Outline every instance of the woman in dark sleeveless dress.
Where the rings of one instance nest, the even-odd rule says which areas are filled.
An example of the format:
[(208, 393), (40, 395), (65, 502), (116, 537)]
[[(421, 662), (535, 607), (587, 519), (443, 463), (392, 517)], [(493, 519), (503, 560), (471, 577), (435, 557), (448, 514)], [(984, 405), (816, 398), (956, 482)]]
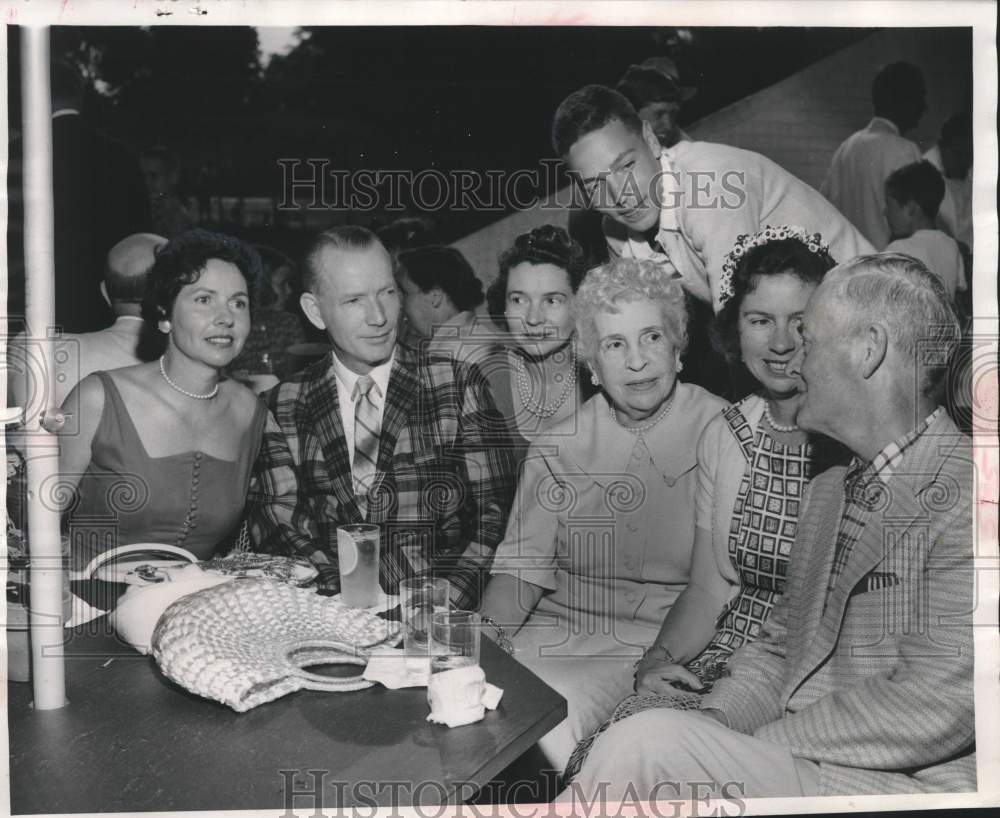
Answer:
[(250, 331), (250, 307), (262, 264), (255, 251), (235, 238), (196, 229), (174, 239), (159, 251), (150, 276), (143, 308), (144, 318), (166, 336), (166, 350), (158, 361), (90, 375), (77, 384), (62, 406), (69, 421), (60, 434), (61, 496), (68, 528), (72, 567), (79, 571), (98, 555), (114, 547), (139, 543), (172, 544), (206, 559), (233, 535), (241, 522), (251, 468), (259, 445), (267, 410), (251, 391), (235, 381), (223, 379), (222, 371), (240, 351)]

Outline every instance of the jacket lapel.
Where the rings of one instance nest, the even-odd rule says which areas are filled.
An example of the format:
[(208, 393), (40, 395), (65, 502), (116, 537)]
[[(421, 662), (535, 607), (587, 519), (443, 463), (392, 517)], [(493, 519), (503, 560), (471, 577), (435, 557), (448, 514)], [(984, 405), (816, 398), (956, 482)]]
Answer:
[(329, 354), (324, 360), (322, 371), (305, 392), (304, 399), (309, 408), (312, 424), (319, 442), (328, 471), (334, 494), (341, 508), (346, 510), (352, 521), (363, 519), (355, 497), (350, 462), (339, 404), (339, 397), (335, 376), (332, 370), (332, 359)]
[[(796, 593), (801, 603), (795, 607), (795, 612), (801, 616), (801, 627), (789, 629), (789, 658), (793, 663), (796, 687), (801, 679), (799, 672), (817, 647), (815, 636), (823, 615), (827, 587), (833, 562), (838, 529), (843, 507), (842, 485), (844, 470), (839, 467), (828, 483), (821, 486), (814, 484), (807, 504), (816, 511), (807, 515), (801, 522), (797, 539), (809, 545), (802, 581), (797, 583)], [(795, 557), (793, 552), (793, 571)]]
[(399, 437), (411, 416), (421, 388), (417, 375), (417, 362), (400, 349), (394, 362), (389, 379), (380, 435), (379, 450), (374, 490), (392, 468), (393, 457), (396, 450)]
[[(936, 478), (943, 458), (936, 452), (952, 431), (958, 436), (957, 430), (946, 417), (932, 426), (911, 447), (895, 465), (887, 487), (887, 500), (871, 513), (859, 540), (852, 548), (846, 564), (829, 595), (825, 592), (830, 579), (837, 535), (844, 504), (843, 481), (844, 469), (838, 468), (839, 480), (830, 490), (838, 489), (839, 503), (827, 496), (815, 529), (802, 532), (814, 542), (807, 577), (801, 588), (806, 589), (805, 618), (793, 651), (790, 643), (790, 658), (801, 657), (795, 666), (793, 682), (787, 689), (786, 702), (798, 686), (832, 651), (839, 636), (847, 603), (853, 590), (866, 575), (888, 560), (893, 565), (899, 565), (893, 558), (898, 549), (915, 547), (928, 512), (920, 506), (919, 496)], [(886, 536), (890, 526), (892, 537)]]

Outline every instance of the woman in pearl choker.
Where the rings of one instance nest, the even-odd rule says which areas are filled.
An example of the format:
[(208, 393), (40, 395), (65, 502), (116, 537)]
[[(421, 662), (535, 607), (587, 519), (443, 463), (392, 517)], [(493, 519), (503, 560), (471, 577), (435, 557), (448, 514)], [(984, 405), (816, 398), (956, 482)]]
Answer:
[(574, 296), (587, 270), (582, 247), (561, 227), (543, 225), (517, 237), (512, 246), (500, 254), (498, 275), (488, 289), (486, 297), (489, 312), (502, 334), (502, 340), (481, 365), (489, 381), (494, 399), (516, 435), (513, 442), (522, 456), (531, 440), (573, 414), (595, 390), (583, 374), (577, 354), (573, 315)]
[(832, 443), (809, 438), (794, 422), (801, 396), (798, 382), (787, 367), (803, 342), (797, 329), (808, 298), (834, 263), (820, 238), (793, 227), (768, 228), (766, 232), (742, 237), (727, 260), (722, 308), (717, 317), (716, 334), (721, 347), (733, 363), (741, 362), (758, 384), (758, 391), (713, 418), (697, 447), (699, 480), (696, 529), (691, 580), (635, 668), (636, 695), (625, 698), (602, 728), (578, 746), (566, 772), (570, 778), (582, 767), (589, 753), (614, 753), (600, 737), (606, 726), (653, 707), (693, 709), (722, 673), (733, 650), (754, 639), (784, 587), (803, 492), (810, 477), (836, 459), (840, 452)]
[(236, 238), (194, 229), (160, 247), (147, 279), (142, 311), (148, 327), (157, 329), (166, 343), (164, 353), (154, 361), (85, 377), (65, 400), (64, 408), (70, 420), (60, 434), (62, 491), (74, 536), (71, 548), (73, 567), (78, 569), (110, 547), (141, 543), (169, 544), (183, 547), (198, 557), (207, 558), (240, 527), (252, 463), (259, 447), (266, 409), (248, 388), (222, 375), (240, 351), (249, 333), (251, 303), (262, 265), (256, 252)]
[(568, 717), (539, 743), (553, 767), (561, 771), (577, 741), (597, 727), (632, 686), (633, 666), (688, 581), (695, 530), (696, 444), (703, 430), (725, 403), (700, 387), (680, 382), (677, 377), (687, 338), (684, 293), (679, 284), (665, 277), (653, 261), (621, 258), (590, 271), (576, 293), (575, 314), (580, 353), (590, 371), (586, 378), (601, 390), (575, 413), (535, 439), (528, 452), (504, 539), (496, 551), (492, 578), (484, 594), (483, 611), (509, 630), (517, 658), (568, 699)]

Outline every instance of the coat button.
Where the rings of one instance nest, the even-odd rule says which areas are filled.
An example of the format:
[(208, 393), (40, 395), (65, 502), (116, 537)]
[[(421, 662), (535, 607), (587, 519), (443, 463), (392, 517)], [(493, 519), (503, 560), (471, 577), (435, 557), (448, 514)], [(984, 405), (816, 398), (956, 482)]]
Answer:
[(638, 531), (638, 526), (633, 523), (627, 523), (626, 528), (630, 533), (634, 533)]
[(631, 570), (635, 568), (636, 564), (635, 559), (631, 557), (627, 557), (624, 562), (625, 569)]
[(666, 477), (665, 476), (664, 481), (668, 487), (672, 487), (675, 485), (676, 481), (673, 477)]
[(624, 594), (624, 598), (629, 602), (634, 602), (636, 597), (635, 592), (629, 591)]

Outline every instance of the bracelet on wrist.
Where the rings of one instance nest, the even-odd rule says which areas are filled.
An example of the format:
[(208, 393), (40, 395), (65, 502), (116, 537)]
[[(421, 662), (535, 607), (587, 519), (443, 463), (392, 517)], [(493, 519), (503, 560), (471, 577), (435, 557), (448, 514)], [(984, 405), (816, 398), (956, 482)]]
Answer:
[(495, 630), (496, 634), (496, 645), (509, 654), (513, 655), (515, 651), (513, 644), (507, 635), (504, 627), (496, 620), (492, 617), (481, 614), (481, 621)]
[(635, 662), (634, 667), (637, 669), (639, 665), (643, 662), (652, 654), (656, 653), (660, 654), (663, 660), (669, 663), (676, 664), (678, 663), (666, 646), (660, 643), (655, 642), (646, 648), (640, 658)]

